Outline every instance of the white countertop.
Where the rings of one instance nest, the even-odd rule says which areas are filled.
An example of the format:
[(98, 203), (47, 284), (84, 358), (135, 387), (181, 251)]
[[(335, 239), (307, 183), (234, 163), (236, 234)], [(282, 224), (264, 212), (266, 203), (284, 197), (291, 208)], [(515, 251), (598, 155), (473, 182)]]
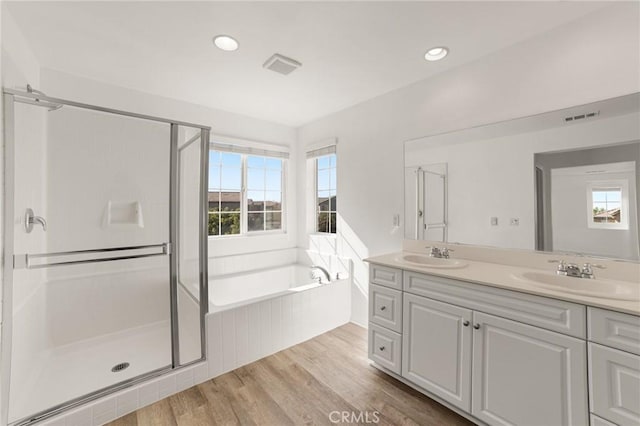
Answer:
[[(375, 264), (410, 271), (494, 287), (573, 302), (589, 306), (597, 307), (636, 315), (640, 315), (640, 300), (629, 301), (587, 296), (539, 286), (525, 280), (516, 278), (520, 274), (527, 272), (554, 272), (554, 268), (551, 264), (549, 269), (539, 269), (456, 258), (467, 263), (466, 267), (455, 269), (442, 269), (414, 264), (401, 260), (404, 254), (416, 254), (413, 252), (397, 252), (383, 255), (371, 257), (363, 260)], [(640, 286), (640, 283), (627, 283)]]

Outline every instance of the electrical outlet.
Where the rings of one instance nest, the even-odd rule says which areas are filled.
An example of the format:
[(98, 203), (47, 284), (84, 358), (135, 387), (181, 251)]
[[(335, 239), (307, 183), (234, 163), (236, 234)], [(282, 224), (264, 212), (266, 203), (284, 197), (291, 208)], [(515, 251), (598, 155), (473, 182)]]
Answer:
[(491, 217), (491, 225), (493, 226), (497, 226), (498, 224), (498, 218), (496, 217)]
[(511, 218), (510, 221), (510, 225), (513, 226), (519, 226), (519, 218)]
[(400, 226), (400, 215), (398, 214), (394, 214), (393, 219), (393, 226), (397, 226), (396, 227)]

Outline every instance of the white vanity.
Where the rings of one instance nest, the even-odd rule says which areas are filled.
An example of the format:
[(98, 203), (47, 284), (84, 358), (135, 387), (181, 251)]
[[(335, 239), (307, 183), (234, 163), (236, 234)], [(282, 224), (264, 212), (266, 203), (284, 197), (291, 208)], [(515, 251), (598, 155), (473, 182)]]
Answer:
[[(548, 255), (532, 254), (538, 261), (537, 269), (523, 267), (521, 262), (503, 264), (476, 260), (468, 260), (449, 269), (441, 265), (422, 265), (405, 261), (406, 252), (368, 258), (370, 265), (369, 306), (369, 356), (374, 365), (480, 424), (501, 425), (640, 425), (640, 300), (604, 299), (564, 292), (560, 289), (534, 285), (518, 278), (523, 272), (553, 273), (553, 265), (547, 267)], [(634, 266), (627, 266), (635, 278)]]

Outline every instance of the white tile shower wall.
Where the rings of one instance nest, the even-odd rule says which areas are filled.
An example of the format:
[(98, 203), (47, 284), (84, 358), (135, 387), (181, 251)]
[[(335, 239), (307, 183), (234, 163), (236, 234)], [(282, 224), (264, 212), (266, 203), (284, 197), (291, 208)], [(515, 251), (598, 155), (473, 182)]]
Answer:
[(205, 381), (333, 329), (348, 322), (350, 315), (350, 280), (340, 280), (327, 285), (216, 313), (207, 315), (207, 361), (175, 371), (145, 383), (106, 397), (70, 412), (42, 422), (42, 426), (99, 426), (103, 424)]

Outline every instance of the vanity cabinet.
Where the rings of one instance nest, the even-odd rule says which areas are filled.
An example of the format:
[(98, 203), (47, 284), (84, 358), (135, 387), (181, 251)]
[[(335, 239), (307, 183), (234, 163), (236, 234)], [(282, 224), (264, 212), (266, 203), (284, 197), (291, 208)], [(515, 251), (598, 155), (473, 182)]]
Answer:
[(491, 425), (568, 425), (617, 426), (640, 425), (640, 317), (566, 301), (372, 264), (369, 291), (369, 357), (379, 365), (430, 395), (443, 401), (479, 422)]
[(489, 424), (504, 425), (582, 425), (588, 423), (586, 357), (586, 342), (579, 339), (454, 305), (405, 292), (403, 307), (403, 345), (402, 376), (406, 379), (481, 420)]
[(369, 357), (380, 366), (480, 422), (493, 425), (588, 425), (592, 418), (604, 422), (613, 420), (600, 411), (590, 414), (588, 396), (587, 339), (587, 311), (584, 305), (506, 290), (372, 264), (369, 291)]
[(592, 413), (605, 420), (621, 426), (632, 425), (640, 425), (640, 317), (594, 308), (589, 308), (589, 368), (590, 404)]

